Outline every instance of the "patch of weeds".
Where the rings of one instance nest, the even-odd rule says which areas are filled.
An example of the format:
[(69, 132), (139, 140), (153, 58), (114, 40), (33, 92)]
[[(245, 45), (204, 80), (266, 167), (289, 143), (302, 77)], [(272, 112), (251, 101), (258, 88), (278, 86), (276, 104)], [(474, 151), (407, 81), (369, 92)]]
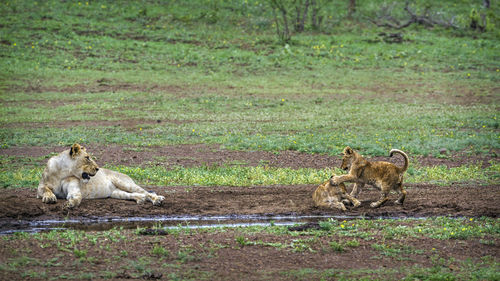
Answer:
[(76, 248), (73, 251), (73, 255), (74, 253), (75, 257), (80, 258), (85, 258), (87, 254), (87, 250), (81, 250)]
[(302, 251), (317, 252), (311, 247), (313, 243), (317, 242), (317, 239), (313, 237), (314, 238), (300, 239), (293, 239), (289, 246), (292, 250), (294, 252), (304, 252)]
[(111, 279), (116, 278), (118, 274), (115, 272), (109, 271), (105, 270), (107, 271), (103, 271), (98, 275), (104, 279)]
[(343, 244), (336, 241), (333, 241), (329, 242), (329, 245), (331, 249), (337, 252), (343, 252), (344, 250), (344, 246)]
[(249, 245), (248, 239), (242, 236), (238, 236), (237, 238), (236, 236), (236, 241), (240, 246), (244, 246)]
[(29, 271), (25, 271), (21, 272), (20, 276), (23, 278), (43, 279), (47, 279), (48, 277), (48, 275), (46, 271), (38, 272), (40, 271), (31, 270), (27, 270)]
[(194, 250), (187, 248), (185, 249), (180, 250), (177, 252), (177, 256), (176, 259), (181, 263), (185, 263), (190, 262), (196, 260), (196, 258), (193, 254)]
[(338, 224), (336, 220), (328, 219), (330, 220), (325, 221), (321, 221), (320, 220), (319, 225), (321, 229), (321, 230), (328, 231), (332, 230), (333, 227)]
[[(112, 166), (105, 167), (127, 174), (140, 183), (161, 186), (171, 186), (180, 185), (195, 186), (199, 185), (208, 186), (245, 186), (281, 184), (285, 185), (308, 184), (316, 184), (323, 181), (333, 173), (340, 174), (339, 169), (323, 169), (301, 168), (297, 169), (260, 166), (253, 167), (241, 166), (179, 167), (168, 169), (162, 166), (142, 167)], [(415, 170), (416, 176), (408, 176), (408, 182), (429, 182), (439, 184), (445, 184), (475, 181), (481, 183), (491, 183), (495, 174), (500, 174), (500, 164), (495, 164), (483, 169), (475, 165), (469, 165), (451, 168), (447, 168), (443, 166), (419, 168)], [(0, 176), (0, 188), (10, 188), (30, 186), (36, 188), (43, 170), (43, 166), (34, 168), (18, 168), (8, 167)], [(323, 227), (329, 227), (326, 223)]]
[(495, 240), (485, 239), (480, 239), (479, 242), (484, 245), (488, 245), (492, 246), (496, 245), (496, 244)]
[(405, 280), (497, 280), (500, 278), (500, 274), (498, 270), (500, 263), (496, 262), (491, 256), (485, 256), (479, 261), (475, 261), (471, 259), (467, 259), (463, 261), (458, 262), (453, 259), (446, 259), (435, 256), (432, 257), (433, 266), (429, 268), (423, 268), (419, 266), (416, 266), (407, 270), (410, 273), (402, 279)]
[(147, 268), (151, 263), (150, 259), (147, 257), (141, 257), (136, 260), (131, 260), (129, 261), (130, 265), (130, 268), (132, 268), (138, 272), (140, 274), (142, 274), (146, 272)]
[(468, 218), (456, 218), (438, 217), (428, 221), (431, 222), (424, 227), (418, 226), (418, 232), (431, 238), (444, 240), (453, 239), (466, 240), (472, 238), (483, 237), (488, 234), (498, 236), (500, 233), (500, 224), (497, 219), (489, 218), (482, 218), (478, 219)]
[(384, 255), (390, 257), (395, 258), (398, 260), (402, 260), (409, 259), (402, 256), (403, 255), (409, 255), (422, 254), (425, 252), (422, 250), (415, 249), (412, 247), (407, 245), (395, 244), (381, 244), (375, 243), (371, 245), (372, 248), (380, 252)]
[(169, 252), (168, 250), (163, 247), (159, 245), (155, 245), (151, 251), (151, 255), (152, 254), (159, 257), (168, 257), (170, 253)]
[(358, 240), (354, 239), (350, 240), (349, 240), (345, 242), (345, 246), (353, 248), (358, 247), (360, 246), (360, 242)]

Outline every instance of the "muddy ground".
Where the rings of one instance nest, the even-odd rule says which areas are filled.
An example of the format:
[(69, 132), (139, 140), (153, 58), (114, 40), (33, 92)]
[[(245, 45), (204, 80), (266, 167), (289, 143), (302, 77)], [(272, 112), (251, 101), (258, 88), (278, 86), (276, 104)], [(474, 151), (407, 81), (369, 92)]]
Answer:
[(195, 187), (191, 186), (173, 187), (148, 187), (147, 189), (167, 197), (160, 207), (153, 206), (149, 203), (138, 205), (132, 201), (109, 199), (83, 200), (80, 206), (72, 210), (63, 210), (64, 200), (60, 199), (56, 204), (45, 204), (36, 198), (35, 189), (27, 189), (3, 190), (0, 194), (0, 220), (5, 223), (14, 220), (30, 220), (60, 218), (127, 217), (152, 216), (197, 215), (201, 216), (208, 215), (257, 214), (261, 215), (282, 214), (312, 215), (325, 214), (376, 217), (380, 216), (397, 217), (460, 216), (481, 216), (498, 217), (500, 213), (500, 205), (495, 203), (500, 202), (500, 185), (483, 186), (467, 185), (438, 186), (437, 185), (407, 185), (408, 196), (403, 206), (396, 205), (393, 201), (397, 198), (394, 193), (393, 199), (380, 208), (374, 209), (370, 208), (369, 203), (376, 200), (380, 193), (369, 187), (364, 189), (359, 198), (363, 202), (360, 207), (343, 212), (335, 209), (318, 208), (313, 205), (311, 195), (316, 186), (312, 185), (278, 186), (234, 187)]
[[(440, 240), (425, 237), (407, 237), (391, 240), (379, 232), (368, 239), (335, 236), (335, 234), (319, 237), (297, 234), (276, 235), (265, 232), (247, 233), (242, 229), (237, 228), (177, 235), (141, 235), (133, 230), (121, 230), (119, 238), (112, 239), (99, 236), (100, 231), (88, 230), (87, 237), (99, 237), (95, 245), (84, 239), (71, 247), (57, 241), (29, 239), (0, 239), (0, 273), (6, 279), (20, 279), (31, 280), (72, 278), (99, 280), (103, 279), (122, 280), (128, 279), (195, 280), (334, 280), (345, 278), (354, 280), (360, 277), (384, 280), (398, 280), (410, 274), (405, 268), (410, 268), (418, 274), (419, 268), (434, 268), (445, 273), (463, 272), (463, 261), (469, 259), (478, 263), (486, 256), (498, 260), (498, 238), (486, 236), (482, 239)], [(0, 230), (24, 229), (27, 221), (76, 219), (90, 221), (98, 218), (157, 217), (173, 216), (258, 215), (265, 217), (280, 215), (307, 215), (383, 217), (432, 217), (437, 216), (500, 217), (500, 185), (479, 185), (471, 183), (442, 186), (426, 184), (407, 184), (408, 197), (403, 206), (394, 204), (395, 197), (380, 208), (372, 209), (368, 204), (378, 198), (378, 191), (366, 186), (360, 195), (362, 205), (358, 208), (349, 208), (347, 212), (315, 207), (311, 197), (316, 185), (227, 187), (207, 186), (144, 187), (166, 197), (162, 206), (157, 207), (150, 204), (138, 205), (134, 202), (114, 199), (85, 200), (74, 210), (63, 210), (64, 200), (60, 200), (55, 204), (45, 204), (38, 199), (34, 188), (5, 189), (0, 192)], [(208, 145), (190, 145), (170, 146), (139, 151), (129, 147), (87, 145), (88, 150), (96, 156), (100, 164), (187, 166), (214, 165), (266, 165), (278, 167), (304, 167), (321, 168), (339, 166), (340, 160), (338, 156), (314, 155), (289, 151), (279, 153), (231, 151)], [(44, 165), (50, 153), (62, 151), (64, 147), (16, 147), (0, 150), (0, 154), (13, 156), (15, 165)], [(446, 158), (424, 157), (410, 159), (413, 163), (424, 166), (435, 165), (457, 166), (469, 163), (480, 163), (485, 167), (493, 157), (485, 156), (456, 155)], [(360, 246), (346, 248), (340, 252), (332, 249), (331, 242), (346, 243), (350, 240), (356, 240)], [(401, 164), (399, 159), (378, 156), (375, 160), (388, 160)], [(446, 265), (436, 264), (439, 259), (449, 261)], [(402, 252), (391, 257), (390, 249)], [(378, 245), (386, 245), (388, 250), (381, 251)], [(418, 221), (399, 222), (403, 226)], [(296, 243), (306, 248), (294, 248)]]
[[(117, 238), (107, 237), (92, 229), (84, 234), (90, 238), (83, 239), (74, 246), (63, 246), (70, 243), (47, 239), (28, 239), (0, 240), (0, 262), (5, 265), (2, 273), (5, 278), (31, 280), (71, 278), (99, 280), (103, 279), (122, 280), (128, 279), (195, 280), (337, 280), (344, 278), (355, 280), (361, 277), (380, 280), (399, 280), (411, 273), (425, 279), (433, 276), (419, 275), (418, 271), (432, 268), (450, 277), (454, 274), (464, 274), (463, 262), (467, 260), (479, 264), (485, 257), (498, 262), (499, 240), (493, 237), (439, 240), (423, 236), (417, 237), (387, 238), (380, 229), (365, 239), (331, 235), (316, 237), (311, 234), (270, 234), (266, 232), (247, 233), (244, 229), (235, 228), (179, 234), (142, 235), (133, 230), (122, 230)], [(112, 199), (84, 200), (79, 208), (69, 211), (62, 210), (64, 199), (48, 206), (35, 197), (35, 191), (31, 189), (3, 190), (0, 194), (0, 229), (22, 227), (20, 220), (115, 217), (160, 216), (173, 215), (284, 214), (310, 215), (319, 214), (376, 217), (380, 216), (401, 217), (444, 216), (486, 216), (498, 218), (500, 213), (500, 185), (484, 186), (461, 186), (409, 185), (407, 200), (402, 207), (391, 202), (377, 209), (369, 208), (369, 202), (377, 198), (378, 193), (369, 187), (360, 194), (362, 206), (343, 213), (337, 210), (314, 208), (311, 198), (315, 185), (292, 186), (224, 187), (151, 187), (146, 188), (166, 196), (166, 200), (160, 208), (148, 204), (137, 206), (135, 202)], [(343, 251), (333, 250), (332, 243), (345, 244), (352, 240), (360, 245), (353, 247), (344, 246)], [(401, 221), (400, 225), (420, 223), (416, 221)], [(96, 239), (97, 245), (86, 240)], [(442, 259), (447, 264), (435, 264)], [(386, 250), (380, 250), (380, 245), (385, 245)]]
[[(61, 209), (65, 200), (60, 200), (55, 204), (48, 205), (35, 198), (35, 190), (30, 188), (0, 191), (0, 220), (9, 225), (11, 220), (36, 220), (40, 219), (90, 217), (126, 217), (171, 215), (190, 215), (275, 214), (295, 214), (299, 215), (320, 214), (341, 214), (336, 210), (314, 208), (311, 195), (316, 185), (301, 185), (296, 186), (213, 187), (188, 186), (170, 187), (147, 187), (147, 189), (165, 196), (166, 199), (161, 207), (154, 207), (149, 204), (138, 206), (133, 201), (122, 201), (113, 199), (93, 200), (84, 200), (79, 207), (69, 211)], [(117, 164), (132, 166), (153, 165), (162, 165), (167, 167), (182, 166), (187, 167), (205, 165), (228, 165), (233, 164), (254, 166), (259, 165), (296, 168), (303, 167), (317, 168), (336, 167), (340, 166), (340, 158), (336, 156), (307, 154), (294, 151), (285, 151), (278, 153), (259, 151), (236, 151), (226, 150), (217, 145), (177, 145), (139, 150), (128, 147), (114, 145), (106, 147), (92, 144), (85, 147), (98, 159), (98, 163)], [(368, 204), (378, 198), (378, 192), (370, 187), (366, 187), (360, 196), (362, 207), (346, 211), (348, 215), (409, 217), (432, 216), (482, 216), (499, 217), (500, 210), (500, 185), (481, 186), (473, 183), (466, 185), (441, 186), (425, 184), (407, 184), (408, 196), (404, 206), (397, 206), (391, 201), (379, 209), (371, 209)], [(19, 165), (44, 165), (51, 153), (63, 151), (66, 147), (14, 147), (0, 150), (0, 154), (21, 158)], [(494, 157), (458, 154), (445, 158), (427, 157), (411, 158), (412, 164), (421, 166), (442, 165), (453, 167), (469, 163), (480, 163), (486, 167)], [(377, 157), (370, 159), (390, 161), (402, 166), (402, 158)], [(36, 159), (31, 163), (27, 163), (25, 159)]]

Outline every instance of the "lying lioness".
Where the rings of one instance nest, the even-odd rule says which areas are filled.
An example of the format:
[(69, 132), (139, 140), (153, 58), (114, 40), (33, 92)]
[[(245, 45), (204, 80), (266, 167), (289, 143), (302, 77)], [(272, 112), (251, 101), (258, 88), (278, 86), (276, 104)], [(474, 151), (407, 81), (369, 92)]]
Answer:
[(361, 203), (355, 198), (351, 196), (347, 193), (345, 185), (342, 183), (338, 185), (331, 185), (330, 180), (325, 182), (317, 187), (312, 196), (315, 206), (320, 207), (336, 208), (346, 212), (346, 208), (341, 200), (346, 199), (350, 201), (354, 206), (354, 207), (358, 207)]
[(64, 207), (71, 208), (76, 207), (80, 205), (82, 199), (112, 198), (134, 200), (139, 204), (143, 203), (147, 200), (153, 203), (153, 205), (161, 205), (164, 197), (148, 192), (139, 186), (128, 176), (124, 174), (106, 169), (100, 169), (96, 163), (90, 156), (85, 149), (78, 144), (74, 144), (70, 149), (64, 151), (57, 155), (50, 158), (44, 171), (37, 190), (37, 198), (42, 198), (42, 202), (47, 203), (55, 203), (58, 198), (66, 198), (68, 201)]
[(329, 181), (333, 185), (338, 185), (347, 182), (355, 182), (351, 195), (356, 198), (364, 184), (371, 184), (382, 192), (379, 200), (370, 204), (371, 207), (375, 208), (380, 206), (388, 200), (388, 195), (391, 190), (396, 190), (399, 194), (399, 198), (394, 202), (397, 204), (403, 204), (407, 193), (403, 188), (403, 173), (407, 170), (409, 162), (408, 157), (403, 151), (395, 149), (390, 150), (390, 157), (395, 153), (401, 154), (405, 161), (404, 166), (400, 168), (393, 164), (388, 162), (380, 161), (371, 162), (366, 160), (357, 152), (348, 146), (344, 149), (341, 169), (350, 171), (347, 175), (335, 176)]

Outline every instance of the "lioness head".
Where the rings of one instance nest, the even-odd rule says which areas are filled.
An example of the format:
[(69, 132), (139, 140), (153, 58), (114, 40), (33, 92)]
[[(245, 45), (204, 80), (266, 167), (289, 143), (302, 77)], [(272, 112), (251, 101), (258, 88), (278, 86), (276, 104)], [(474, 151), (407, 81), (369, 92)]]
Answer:
[(76, 178), (82, 179), (86, 182), (93, 176), (98, 172), (99, 168), (95, 161), (91, 157), (86, 151), (86, 149), (75, 143), (71, 148), (69, 152), (70, 157), (73, 162), (74, 160), (73, 170), (72, 168), (72, 173)]
[(348, 170), (349, 170), (355, 157), (355, 153), (353, 149), (348, 146), (344, 148), (343, 154), (342, 163), (340, 168), (347, 171)]

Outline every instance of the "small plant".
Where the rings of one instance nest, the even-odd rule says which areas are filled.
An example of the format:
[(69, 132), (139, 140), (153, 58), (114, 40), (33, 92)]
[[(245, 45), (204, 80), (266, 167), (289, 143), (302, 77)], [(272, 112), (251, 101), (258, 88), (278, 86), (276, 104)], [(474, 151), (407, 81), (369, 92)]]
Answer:
[(336, 241), (333, 241), (329, 242), (329, 244), (330, 248), (337, 252), (343, 252), (344, 250), (344, 246), (340, 243)]
[(165, 257), (169, 255), (169, 251), (163, 247), (159, 245), (155, 245), (151, 252), (153, 255), (161, 257)]
[(195, 256), (194, 256), (190, 254), (194, 251), (190, 249), (186, 249), (184, 250), (179, 250), (177, 254), (177, 260), (182, 263), (183, 263), (195, 260)]
[(236, 240), (239, 245), (242, 246), (248, 245), (248, 242), (245, 237), (241, 236), (237, 236), (239, 237), (236, 237)]
[(75, 257), (80, 258), (85, 258), (87, 254), (87, 250), (82, 250), (75, 248), (73, 251), (73, 252), (75, 256)]
[(348, 240), (350, 241), (345, 242), (345, 246), (352, 247), (358, 247), (360, 246), (360, 242), (358, 240), (354, 239), (352, 240)]

